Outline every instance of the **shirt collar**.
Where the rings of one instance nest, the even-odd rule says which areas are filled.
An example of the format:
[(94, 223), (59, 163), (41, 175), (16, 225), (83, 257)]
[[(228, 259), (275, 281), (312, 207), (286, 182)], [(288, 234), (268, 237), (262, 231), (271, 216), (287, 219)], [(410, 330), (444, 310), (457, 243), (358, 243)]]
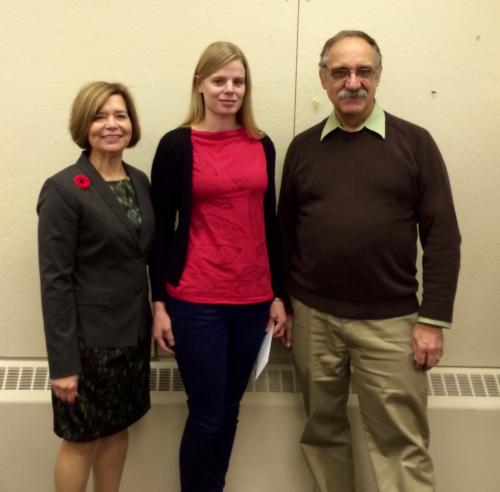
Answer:
[[(385, 139), (385, 112), (375, 103), (372, 111), (360, 127), (354, 131), (359, 131), (365, 128), (376, 133)], [(326, 121), (320, 139), (321, 141), (331, 132), (338, 128), (342, 128), (334, 110)]]

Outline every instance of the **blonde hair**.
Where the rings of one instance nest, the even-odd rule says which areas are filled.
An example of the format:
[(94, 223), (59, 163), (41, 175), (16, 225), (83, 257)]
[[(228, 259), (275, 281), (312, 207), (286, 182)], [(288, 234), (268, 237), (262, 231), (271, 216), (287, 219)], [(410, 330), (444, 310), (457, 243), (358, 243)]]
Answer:
[(78, 93), (72, 105), (70, 117), (69, 129), (73, 140), (80, 148), (88, 150), (90, 146), (88, 138), (90, 127), (100, 109), (112, 95), (119, 95), (123, 97), (132, 126), (132, 135), (129, 143), (127, 147), (134, 147), (140, 139), (141, 133), (137, 111), (132, 97), (128, 89), (122, 83), (111, 83), (100, 81), (96, 81), (88, 84), (82, 87)]
[(236, 120), (252, 137), (259, 139), (265, 135), (257, 126), (253, 114), (251, 98), (252, 87), (251, 80), (250, 71), (247, 60), (240, 48), (231, 42), (218, 41), (209, 45), (203, 52), (197, 64), (193, 75), (192, 86), (191, 99), (187, 117), (181, 126), (191, 126), (199, 123), (205, 118), (205, 107), (203, 97), (198, 88), (200, 79), (208, 77), (228, 63), (235, 60), (240, 60), (245, 69), (245, 82), (246, 90), (242, 105), (236, 115)]

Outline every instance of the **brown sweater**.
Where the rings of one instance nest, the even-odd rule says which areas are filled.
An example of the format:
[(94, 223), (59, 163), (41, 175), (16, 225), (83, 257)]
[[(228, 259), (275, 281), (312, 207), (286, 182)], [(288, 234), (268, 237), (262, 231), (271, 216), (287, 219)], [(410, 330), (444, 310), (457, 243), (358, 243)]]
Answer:
[[(325, 121), (296, 136), (290, 145), (286, 157), (278, 211), (282, 241), (284, 266), (289, 293), (309, 306), (340, 317), (360, 319), (379, 319), (404, 315), (418, 311), (420, 316), (442, 321), (451, 321), (460, 261), (460, 237), (446, 168), (436, 144), (426, 130), (386, 113), (386, 139), (366, 129), (351, 134), (338, 128), (320, 141), (320, 137)], [(418, 234), (423, 248), (423, 299), (420, 308), (417, 299), (416, 261)]]

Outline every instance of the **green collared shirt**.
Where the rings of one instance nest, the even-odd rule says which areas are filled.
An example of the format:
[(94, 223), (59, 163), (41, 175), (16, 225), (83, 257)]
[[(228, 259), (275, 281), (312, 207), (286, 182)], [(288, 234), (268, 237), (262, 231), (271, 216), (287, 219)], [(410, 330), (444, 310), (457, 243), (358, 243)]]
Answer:
[[(372, 111), (363, 123), (355, 131), (359, 131), (365, 128), (379, 135), (384, 139), (386, 131), (385, 112), (375, 103)], [(334, 110), (327, 119), (320, 138), (322, 140), (329, 134), (338, 128), (342, 128)], [(417, 322), (438, 326), (445, 328), (451, 328), (451, 323), (422, 317), (418, 317)]]
[[(376, 133), (385, 139), (385, 133), (386, 129), (385, 120), (385, 112), (375, 103), (372, 111), (360, 127), (359, 127), (354, 131), (359, 131), (365, 128)], [(333, 111), (328, 118), (323, 129), (320, 139), (322, 140), (330, 133), (336, 129), (342, 127), (334, 111)]]

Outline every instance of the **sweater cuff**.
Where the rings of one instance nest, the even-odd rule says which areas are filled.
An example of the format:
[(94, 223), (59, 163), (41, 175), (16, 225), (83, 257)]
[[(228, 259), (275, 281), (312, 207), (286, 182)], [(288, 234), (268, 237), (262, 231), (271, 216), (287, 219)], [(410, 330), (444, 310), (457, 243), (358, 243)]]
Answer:
[(419, 316), (417, 319), (417, 322), (433, 325), (444, 328), (450, 329), (451, 328), (451, 324), (452, 323), (443, 321)]

